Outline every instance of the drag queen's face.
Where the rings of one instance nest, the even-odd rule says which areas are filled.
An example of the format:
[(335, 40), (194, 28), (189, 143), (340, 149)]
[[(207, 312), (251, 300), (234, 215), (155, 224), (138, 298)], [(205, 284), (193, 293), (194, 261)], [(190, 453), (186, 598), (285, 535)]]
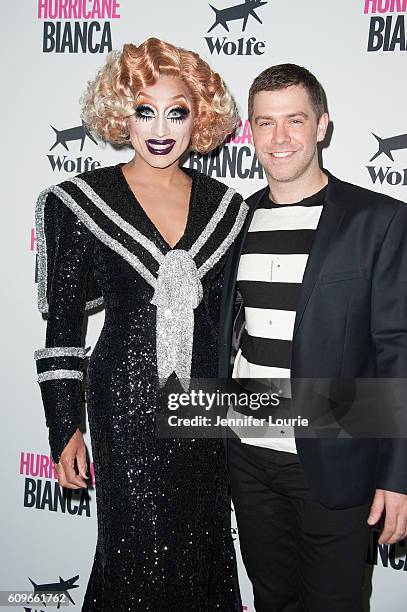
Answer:
[(156, 168), (165, 168), (177, 162), (189, 145), (193, 127), (193, 110), (192, 99), (185, 83), (179, 77), (161, 76), (154, 85), (142, 89), (136, 98), (135, 113), (128, 120), (130, 139), (136, 153), (136, 157), (140, 157), (149, 165)]

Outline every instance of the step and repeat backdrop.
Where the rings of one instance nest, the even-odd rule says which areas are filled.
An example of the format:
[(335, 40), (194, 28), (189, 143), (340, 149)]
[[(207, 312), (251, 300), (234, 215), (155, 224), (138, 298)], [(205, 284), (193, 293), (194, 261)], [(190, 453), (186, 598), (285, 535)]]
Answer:
[[(45, 322), (37, 310), (36, 264), (37, 239), (34, 226), (34, 208), (37, 195), (45, 187), (87, 170), (131, 159), (131, 149), (113, 149), (86, 134), (80, 120), (79, 97), (109, 52), (127, 42), (139, 43), (152, 35), (196, 51), (222, 75), (240, 106), (241, 128), (216, 157), (192, 154), (186, 164), (223, 181), (247, 196), (265, 184), (264, 174), (256, 158), (247, 117), (247, 91), (255, 75), (270, 65), (285, 62), (301, 63), (317, 75), (326, 92), (332, 124), (330, 143), (322, 152), (324, 166), (340, 178), (407, 201), (407, 129), (405, 100), (407, 0), (267, 0), (248, 3), (241, 0), (150, 0), (19, 0), (1, 3), (2, 91), (2, 188), (2, 357), (1, 378), (3, 421), (0, 449), (2, 472), (1, 518), (2, 538), (1, 589), (28, 590), (35, 584), (64, 582), (72, 598), (71, 607), (80, 610), (93, 559), (96, 542), (96, 479), (88, 491), (61, 490), (50, 458), (42, 404), (33, 361), (33, 350), (44, 346)], [(377, 545), (378, 534), (372, 533), (366, 567), (366, 588), (372, 612), (399, 612), (405, 609), (407, 588), (406, 541), (393, 546)], [(232, 518), (245, 611), (254, 612), (251, 591), (239, 553), (238, 531)], [(102, 311), (89, 318), (86, 344), (89, 355), (98, 337), (104, 318)], [(16, 608), (29, 612), (38, 608), (22, 604)], [(91, 455), (89, 435), (85, 437)]]

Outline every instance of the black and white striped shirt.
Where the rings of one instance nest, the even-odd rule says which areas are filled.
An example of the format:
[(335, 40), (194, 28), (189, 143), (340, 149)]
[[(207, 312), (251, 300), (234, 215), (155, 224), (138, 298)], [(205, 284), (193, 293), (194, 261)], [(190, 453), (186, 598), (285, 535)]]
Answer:
[[(245, 327), (234, 365), (233, 378), (261, 379), (259, 378), (284, 379), (289, 388), (292, 337), (297, 307), (304, 273), (312, 243), (326, 196), (327, 186), (312, 196), (304, 199), (299, 203), (283, 205), (273, 203), (266, 193), (251, 222), (240, 259), (237, 280), (237, 287), (243, 298), (245, 317)], [(249, 438), (241, 437), (243, 442), (295, 453), (296, 448), (293, 430), (286, 429), (282, 437)]]

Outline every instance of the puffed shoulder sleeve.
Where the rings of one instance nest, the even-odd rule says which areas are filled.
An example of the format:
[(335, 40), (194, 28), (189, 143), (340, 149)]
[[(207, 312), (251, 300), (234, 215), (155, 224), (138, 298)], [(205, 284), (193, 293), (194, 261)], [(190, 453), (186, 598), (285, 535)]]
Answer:
[(85, 310), (100, 303), (96, 284), (93, 275), (93, 254), (95, 238), (79, 218), (51, 188), (41, 193), (37, 202), (35, 223), (38, 245), (38, 304), (40, 311), (47, 314), (47, 321), (45, 347), (35, 351), (34, 355), (47, 425), (49, 429), (49, 441), (53, 460), (57, 464), (64, 448), (80, 423), (81, 389), (85, 351), (82, 341), (82, 327)]

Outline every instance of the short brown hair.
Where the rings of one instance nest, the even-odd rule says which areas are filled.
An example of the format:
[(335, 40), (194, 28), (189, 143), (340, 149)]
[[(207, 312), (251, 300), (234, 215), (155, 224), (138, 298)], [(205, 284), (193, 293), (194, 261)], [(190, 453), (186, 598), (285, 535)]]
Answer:
[(161, 75), (180, 77), (189, 89), (194, 107), (195, 117), (191, 140), (191, 147), (195, 152), (206, 153), (216, 148), (236, 127), (238, 118), (235, 102), (220, 76), (196, 53), (155, 38), (149, 38), (138, 46), (130, 43), (124, 45), (122, 51), (112, 51), (94, 79), (88, 82), (88, 87), (81, 99), (83, 120), (88, 129), (102, 139), (116, 145), (126, 144), (130, 142), (127, 120), (135, 111), (135, 101), (139, 91), (144, 87), (154, 85)]
[(291, 86), (302, 85), (308, 92), (317, 119), (318, 121), (325, 111), (324, 95), (322, 87), (316, 77), (309, 71), (305, 68), (295, 64), (286, 63), (269, 67), (259, 74), (254, 80), (249, 90), (248, 103), (248, 116), (250, 121), (253, 113), (254, 98), (256, 94), (262, 91), (274, 91), (284, 89)]

